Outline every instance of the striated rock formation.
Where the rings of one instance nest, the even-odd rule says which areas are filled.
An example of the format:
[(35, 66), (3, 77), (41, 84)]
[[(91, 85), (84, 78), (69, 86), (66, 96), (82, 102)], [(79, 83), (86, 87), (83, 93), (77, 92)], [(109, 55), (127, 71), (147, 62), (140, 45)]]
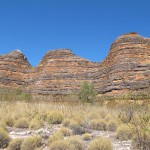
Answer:
[(0, 87), (11, 88), (23, 87), (29, 92), (35, 94), (67, 94), (76, 92), (79, 88), (81, 83), (85, 81), (94, 82), (95, 86), (98, 93), (122, 93), (129, 90), (136, 91), (147, 90), (150, 86), (150, 39), (144, 38), (133, 32), (128, 34), (121, 35), (112, 45), (109, 53), (102, 63), (94, 63), (87, 60), (79, 57), (74, 54), (68, 49), (63, 49), (48, 51), (37, 67), (33, 68), (29, 63), (24, 55), (18, 50), (12, 52), (4, 55), (0, 55)]
[(110, 92), (114, 93), (118, 93), (123, 92), (128, 90), (145, 90), (149, 88), (150, 86), (150, 39), (141, 37), (137, 33), (133, 32), (132, 33), (124, 34), (117, 38), (117, 39), (111, 46), (110, 52), (103, 62), (101, 66), (99, 68), (99, 81), (97, 86), (99, 87), (99, 92), (102, 93)]
[(29, 87), (30, 91), (32, 91), (32, 93), (45, 94), (65, 94), (67, 93), (76, 91), (80, 86), (81, 82), (86, 81), (94, 82), (95, 78), (94, 74), (98, 71), (98, 65), (97, 63), (93, 63), (85, 59), (79, 57), (72, 53), (71, 50), (67, 49), (58, 49), (60, 50), (49, 51), (44, 57), (37, 67), (35, 72), (38, 72), (34, 81)]
[(28, 61), (26, 57), (22, 54), (20, 50), (16, 50), (4, 55), (0, 55), (0, 87), (13, 88), (15, 88), (19, 86), (26, 85), (28, 82), (28, 80), (26, 80), (26, 76), (28, 73), (31, 67), (31, 66)]

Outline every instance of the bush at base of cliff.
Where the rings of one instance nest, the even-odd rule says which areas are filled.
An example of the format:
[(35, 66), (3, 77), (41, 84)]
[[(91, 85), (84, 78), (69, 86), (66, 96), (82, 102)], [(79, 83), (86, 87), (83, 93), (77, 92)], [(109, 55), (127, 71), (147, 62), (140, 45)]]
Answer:
[(107, 138), (102, 137), (104, 138), (100, 137), (98, 138), (97, 138), (91, 141), (89, 145), (88, 150), (113, 150), (111, 141)]
[(6, 148), (8, 145), (10, 141), (10, 139), (6, 131), (0, 128), (0, 148)]
[(93, 103), (93, 102), (96, 98), (96, 91), (94, 89), (94, 85), (91, 83), (87, 82), (83, 82), (81, 85), (78, 95), (78, 99), (79, 97), (80, 102), (85, 103)]

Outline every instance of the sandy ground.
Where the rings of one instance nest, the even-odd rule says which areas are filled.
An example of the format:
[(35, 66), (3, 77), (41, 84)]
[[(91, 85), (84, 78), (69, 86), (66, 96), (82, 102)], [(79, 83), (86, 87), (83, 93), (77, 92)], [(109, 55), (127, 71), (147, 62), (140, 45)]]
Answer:
[[(43, 127), (37, 130), (21, 129), (9, 128), (9, 133), (10, 137), (14, 139), (17, 138), (25, 138), (36, 135), (40, 135), (44, 138), (45, 137), (47, 137), (51, 135), (62, 127), (62, 125), (54, 125), (49, 128), (46, 126)], [(100, 136), (109, 138), (112, 141), (113, 147), (114, 150), (131, 150), (131, 141), (120, 141), (115, 138), (115, 132), (105, 131), (101, 131), (88, 129), (88, 133), (89, 131), (90, 133), (91, 134), (93, 138)], [(88, 141), (84, 141), (85, 146), (85, 150), (87, 150), (88, 145), (90, 141), (90, 140)], [(48, 150), (46, 143), (43, 147), (43, 150)], [(82, 135), (75, 135), (79, 137)]]

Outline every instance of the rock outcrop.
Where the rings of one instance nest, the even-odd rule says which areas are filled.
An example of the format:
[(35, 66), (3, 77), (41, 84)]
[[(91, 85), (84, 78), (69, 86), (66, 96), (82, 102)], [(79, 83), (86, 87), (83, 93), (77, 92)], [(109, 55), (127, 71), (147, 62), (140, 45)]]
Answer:
[(38, 73), (34, 79), (33, 83), (28, 87), (32, 93), (45, 94), (63, 94), (75, 92), (80, 86), (81, 82), (87, 81), (94, 82), (95, 80), (95, 74), (98, 70), (98, 63), (93, 63), (85, 59), (79, 57), (72, 53), (71, 50), (67, 49), (58, 49), (60, 50), (55, 50), (47, 52), (47, 53), (39, 64), (35, 69), (35, 72), (39, 72)]
[(31, 67), (27, 59), (24, 55), (20, 50), (16, 50), (7, 54), (1, 55), (0, 56), (0, 87), (13, 88), (15, 88), (19, 86), (27, 85), (28, 81), (26, 78), (27, 75)]
[(43, 94), (41, 95), (50, 94), (68, 94), (76, 92), (79, 88), (81, 83), (85, 81), (93, 82), (98, 93), (122, 93), (129, 90), (136, 91), (147, 90), (150, 86), (150, 39), (142, 37), (135, 33), (129, 33), (120, 36), (111, 46), (108, 56), (104, 59), (102, 63), (95, 63), (79, 57), (74, 54), (68, 49), (63, 49), (48, 51), (37, 67), (33, 68), (27, 60), (25, 56), (18, 50), (12, 52), (4, 55), (0, 55), (0, 88), (14, 88), (23, 87), (29, 92), (35, 94)]
[(108, 55), (104, 60), (99, 68), (99, 80), (98, 85), (100, 94), (101, 93), (108, 93), (106, 92), (118, 93), (123, 92), (129, 90), (135, 91), (142, 90), (147, 90), (150, 86), (150, 39), (141, 37), (137, 33), (133, 32), (132, 33), (124, 34), (117, 38), (117, 39), (111, 46), (111, 48)]

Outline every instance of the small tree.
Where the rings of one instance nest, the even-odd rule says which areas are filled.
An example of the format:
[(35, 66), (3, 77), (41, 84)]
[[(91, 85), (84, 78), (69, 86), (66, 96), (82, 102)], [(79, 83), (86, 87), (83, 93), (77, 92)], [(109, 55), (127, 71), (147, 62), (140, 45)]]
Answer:
[(81, 85), (78, 95), (80, 101), (83, 103), (87, 102), (88, 103), (92, 103), (93, 101), (96, 97), (96, 91), (94, 89), (94, 85), (91, 83), (85, 82), (84, 81)]

